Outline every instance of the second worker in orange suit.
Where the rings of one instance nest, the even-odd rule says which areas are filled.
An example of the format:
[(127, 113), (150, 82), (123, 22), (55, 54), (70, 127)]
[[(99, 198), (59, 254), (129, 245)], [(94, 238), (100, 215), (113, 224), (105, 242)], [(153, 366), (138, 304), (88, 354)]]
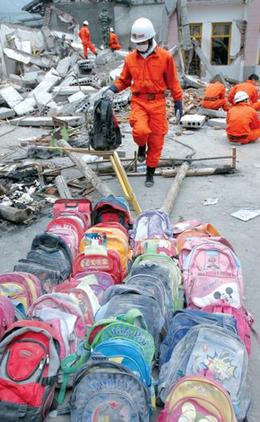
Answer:
[(86, 59), (88, 58), (88, 48), (93, 54), (97, 55), (96, 49), (93, 43), (92, 44), (89, 28), (89, 24), (87, 20), (86, 19), (83, 23), (83, 25), (80, 30), (79, 34), (79, 38), (80, 36), (83, 47), (83, 54)]
[(145, 183), (146, 187), (151, 187), (154, 183), (154, 173), (160, 159), (164, 142), (164, 138), (168, 130), (168, 125), (166, 113), (166, 106), (165, 91), (169, 88), (174, 102), (175, 112), (182, 116), (182, 91), (178, 79), (176, 67), (175, 63), (171, 54), (163, 48), (159, 47), (154, 39), (155, 31), (152, 22), (145, 18), (140, 18), (135, 21), (131, 30), (131, 40), (135, 45), (136, 49), (131, 52), (125, 59), (124, 66), (120, 76), (108, 89), (104, 94), (105, 97), (112, 97), (114, 93), (119, 92), (129, 87), (132, 93), (131, 102), (131, 112), (129, 118), (129, 122), (132, 128), (132, 132), (135, 143), (138, 145), (138, 159), (141, 163), (146, 159), (147, 170)]
[(219, 76), (215, 76), (211, 81), (207, 87), (204, 94), (204, 98), (202, 102), (202, 107), (214, 110), (218, 110), (222, 108), (226, 111), (229, 109), (226, 97), (226, 90), (225, 85), (221, 82)]
[(109, 39), (109, 48), (113, 51), (122, 49), (121, 48), (121, 46), (119, 42), (118, 36), (114, 33), (114, 29), (112, 28), (110, 28)]
[(248, 94), (244, 91), (238, 91), (235, 95), (233, 100), (234, 104), (230, 109), (227, 114), (227, 126), (226, 130), (229, 141), (241, 144), (245, 144), (256, 141), (260, 136), (260, 124), (257, 113), (249, 103), (249, 98)]
[(259, 81), (259, 77), (255, 74), (251, 74), (248, 78), (248, 80), (236, 85), (231, 88), (229, 93), (228, 98), (229, 103), (234, 104), (234, 97), (237, 92), (242, 91), (246, 92), (248, 95), (250, 104), (256, 109), (260, 109), (260, 107), (258, 108), (259, 104), (257, 104), (259, 99), (259, 94), (257, 85)]

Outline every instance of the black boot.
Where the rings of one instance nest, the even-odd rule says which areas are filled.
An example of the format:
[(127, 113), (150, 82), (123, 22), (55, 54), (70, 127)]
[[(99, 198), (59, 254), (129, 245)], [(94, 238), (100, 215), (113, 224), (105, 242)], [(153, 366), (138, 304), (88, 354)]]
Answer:
[(146, 155), (146, 145), (142, 146), (139, 146), (137, 156), (137, 160), (141, 163), (145, 161)]
[(154, 177), (155, 168), (149, 167), (147, 165), (147, 168), (145, 184), (146, 187), (152, 187), (154, 184), (154, 180), (153, 175)]

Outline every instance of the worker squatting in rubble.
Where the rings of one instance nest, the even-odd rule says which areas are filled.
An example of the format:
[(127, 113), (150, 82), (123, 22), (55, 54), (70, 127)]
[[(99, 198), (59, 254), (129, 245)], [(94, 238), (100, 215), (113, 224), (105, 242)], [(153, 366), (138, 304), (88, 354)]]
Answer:
[(260, 136), (260, 123), (258, 117), (257, 111), (253, 108), (250, 102), (250, 98), (247, 92), (243, 91), (237, 91), (232, 99), (234, 105), (230, 109), (227, 114), (227, 126), (226, 130), (228, 139), (231, 142), (242, 144), (247, 144), (247, 143), (256, 141)]
[(140, 18), (135, 21), (131, 30), (131, 40), (135, 45), (136, 49), (129, 53), (125, 59), (124, 66), (120, 76), (105, 92), (104, 96), (112, 98), (114, 94), (130, 87), (132, 93), (131, 102), (131, 111), (129, 119), (135, 143), (139, 146), (138, 151), (138, 161), (143, 162), (146, 158), (146, 163), (147, 167), (145, 185), (150, 188), (154, 183), (154, 173), (160, 159), (164, 142), (164, 138), (168, 130), (168, 124), (166, 114), (166, 104), (165, 93), (166, 89), (170, 90), (174, 101), (175, 111), (182, 115), (182, 91), (178, 80), (176, 66), (174, 61), (170, 53), (164, 49), (158, 46), (155, 40), (155, 31), (152, 22), (145, 18)]
[(83, 23), (83, 25), (80, 30), (79, 34), (79, 38), (80, 36), (83, 47), (83, 54), (86, 59), (88, 58), (88, 50), (90, 50), (93, 54), (97, 55), (97, 52), (95, 47), (91, 40), (91, 38), (89, 28), (89, 24), (87, 20), (86, 19)]

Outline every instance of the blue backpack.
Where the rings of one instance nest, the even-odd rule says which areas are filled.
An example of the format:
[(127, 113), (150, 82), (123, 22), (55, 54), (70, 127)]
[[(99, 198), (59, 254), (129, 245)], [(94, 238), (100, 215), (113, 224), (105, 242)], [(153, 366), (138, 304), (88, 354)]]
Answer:
[(173, 386), (175, 386), (179, 379), (185, 376), (190, 376), (203, 375), (221, 384), (230, 396), (235, 413), (238, 420), (245, 420), (250, 404), (250, 395), (246, 380), (248, 365), (248, 355), (244, 344), (236, 334), (232, 334), (232, 332), (216, 325), (202, 324), (191, 328), (174, 349), (169, 361), (162, 366), (160, 371), (158, 392), (161, 400), (164, 402)]
[(230, 331), (235, 334), (237, 334), (237, 330), (236, 321), (234, 317), (229, 314), (211, 313), (195, 310), (189, 309), (185, 309), (176, 312), (173, 317), (170, 321), (168, 327), (168, 331), (166, 336), (161, 344), (160, 349), (160, 366), (161, 366), (170, 360), (173, 351), (176, 346), (179, 342), (187, 333), (191, 328), (197, 325), (205, 323), (208, 324), (212, 324), (226, 329)]
[(71, 422), (77, 422), (81, 421), (88, 422), (98, 422), (102, 420), (112, 422), (149, 422), (151, 413), (151, 403), (150, 392), (145, 383), (141, 381), (139, 375), (135, 375), (128, 367), (119, 363), (106, 359), (100, 359), (96, 358), (91, 360), (79, 371), (75, 380), (72, 396), (70, 402)]

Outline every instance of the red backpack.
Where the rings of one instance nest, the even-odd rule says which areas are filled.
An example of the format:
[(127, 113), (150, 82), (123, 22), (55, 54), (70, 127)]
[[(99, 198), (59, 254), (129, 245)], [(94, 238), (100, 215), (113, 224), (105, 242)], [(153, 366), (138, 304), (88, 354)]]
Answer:
[(26, 320), (17, 322), (11, 325), (0, 343), (0, 349), (2, 353), (0, 365), (0, 417), (6, 422), (10, 422), (17, 421), (21, 419), (28, 422), (43, 422), (52, 405), (60, 362), (55, 343), (55, 335), (50, 326), (44, 322)]

